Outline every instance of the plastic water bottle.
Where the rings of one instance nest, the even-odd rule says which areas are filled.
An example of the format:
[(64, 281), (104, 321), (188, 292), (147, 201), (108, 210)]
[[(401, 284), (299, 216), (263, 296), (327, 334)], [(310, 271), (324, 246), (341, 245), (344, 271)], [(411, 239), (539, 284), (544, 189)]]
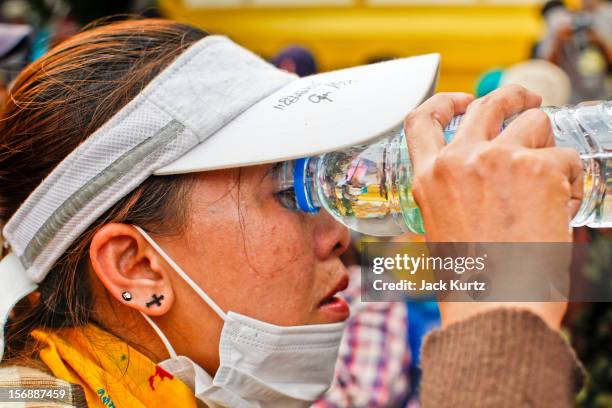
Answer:
[[(412, 168), (404, 133), (399, 129), (393, 136), (372, 144), (284, 163), (278, 172), (277, 179), (281, 186), (293, 186), (292, 200), (285, 205), (307, 212), (316, 212), (321, 207), (328, 211), (335, 219), (354, 230), (368, 235), (391, 236), (407, 232), (424, 233), (424, 228), (420, 212), (412, 194)], [(557, 146), (573, 147), (581, 154), (584, 170), (584, 197), (580, 209), (571, 223), (571, 226), (612, 227), (612, 101), (577, 105), (573, 107), (543, 107), (551, 121)], [(453, 138), (462, 117), (457, 115), (443, 133), (448, 142)]]

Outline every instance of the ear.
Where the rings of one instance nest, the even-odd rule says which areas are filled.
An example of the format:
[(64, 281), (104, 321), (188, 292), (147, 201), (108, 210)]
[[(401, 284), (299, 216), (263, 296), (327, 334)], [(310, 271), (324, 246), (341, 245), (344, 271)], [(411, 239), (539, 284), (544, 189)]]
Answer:
[[(120, 302), (127, 306), (151, 316), (160, 316), (169, 311), (174, 301), (174, 295), (170, 277), (171, 269), (159, 254), (133, 226), (116, 223), (111, 223), (103, 226), (95, 234), (92, 240), (89, 251), (91, 264), (94, 272), (112, 296)], [(126, 300), (123, 295), (126, 291), (131, 295), (131, 299)]]

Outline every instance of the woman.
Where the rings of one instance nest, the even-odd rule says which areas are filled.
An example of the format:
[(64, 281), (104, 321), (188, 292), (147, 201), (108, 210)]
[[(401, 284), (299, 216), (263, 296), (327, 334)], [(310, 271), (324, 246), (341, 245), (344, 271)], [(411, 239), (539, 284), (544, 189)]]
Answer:
[[(259, 130), (266, 120), (278, 127), (314, 111), (342, 120), (342, 98), (354, 88), (374, 82), (373, 89), (414, 65), (427, 72), (419, 81), (426, 92), (435, 74), (429, 59), (381, 64), (369, 78), (361, 70), (349, 78), (287, 88), (293, 77), (272, 68), (229, 41), (174, 22), (152, 20), (117, 23), (89, 30), (63, 43), (22, 73), (12, 88), (0, 121), (0, 193), (4, 236), (10, 247), (0, 267), (3, 312), (28, 293), (12, 310), (6, 328), (2, 384), (70, 384), (63, 402), (77, 406), (190, 406), (302, 406), (316, 399), (329, 385), (344, 321), (349, 316), (346, 304), (334, 295), (347, 286), (347, 274), (339, 258), (348, 243), (348, 232), (325, 214), (302, 214), (284, 207), (286, 193), (273, 184), (274, 164), (262, 164), (364, 142), (370, 121), (354, 116), (358, 129), (331, 128), (334, 138), (307, 122), (313, 139), (275, 139), (274, 126)], [(406, 130), (415, 135), (410, 148), (417, 157), (415, 190), (431, 240), (527, 240), (527, 235), (538, 240), (567, 241), (568, 204), (579, 190), (579, 161), (574, 153), (551, 146), (550, 128), (536, 110), (521, 116), (498, 138), (490, 142), (504, 117), (538, 106), (539, 98), (519, 88), (505, 88), (476, 103), (466, 94), (439, 94), (420, 106), (406, 121)], [(571, 369), (577, 364), (557, 333), (564, 304), (524, 304), (521, 310), (490, 304), (471, 305), (447, 304), (441, 309), (446, 327), (424, 346), (423, 405), (440, 406), (458, 401), (473, 406), (501, 403), (488, 392), (501, 386), (491, 375), (492, 369), (506, 370), (503, 399), (512, 404), (517, 396), (543, 407), (554, 397), (556, 406), (569, 405)], [(379, 114), (383, 129), (422, 99), (415, 81), (390, 84), (409, 104), (398, 107), (392, 98)], [(441, 128), (454, 116), (471, 107), (456, 141), (444, 149)], [(477, 364), (471, 388), (456, 380), (467, 364)], [(526, 197), (520, 204), (509, 203), (498, 182)], [(536, 350), (540, 357), (515, 366), (516, 356)], [(501, 348), (497, 328), (519, 340)], [(540, 383), (518, 382), (526, 367)], [(495, 360), (495, 366), (480, 364), (478, 353)], [(491, 328), (480, 342), (472, 339), (483, 327)], [(317, 95), (304, 109), (304, 94)], [(416, 96), (401, 95), (406, 85)], [(519, 344), (532, 336), (541, 342)], [(545, 372), (550, 364), (559, 365), (554, 372)], [(348, 110), (359, 113), (360, 106), (347, 106)], [(491, 194), (476, 198), (486, 187)], [(449, 379), (440, 383), (431, 375)]]

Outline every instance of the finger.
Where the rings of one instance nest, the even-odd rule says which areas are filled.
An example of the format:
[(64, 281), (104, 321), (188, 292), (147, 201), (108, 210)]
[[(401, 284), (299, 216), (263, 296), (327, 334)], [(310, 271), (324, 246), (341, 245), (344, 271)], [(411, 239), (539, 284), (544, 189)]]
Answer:
[(504, 120), (515, 114), (528, 109), (539, 107), (541, 103), (541, 97), (518, 85), (512, 84), (502, 87), (481, 98), (474, 101), (468, 108), (465, 117), (459, 127), (456, 136), (451, 143), (459, 143), (465, 140), (473, 142), (491, 140), (499, 134)]
[(444, 147), (445, 143), (443, 135), (443, 130), (450, 122), (453, 117), (458, 115), (464, 113), (468, 106), (473, 100), (473, 96), (465, 93), (439, 93), (430, 98), (410, 113), (406, 119), (404, 125), (404, 129), (408, 143), (408, 147), (415, 171), (423, 163), (432, 158)]
[(493, 141), (496, 143), (510, 145), (521, 146), (529, 148), (537, 148), (554, 147), (555, 145), (550, 118), (540, 109), (529, 109), (521, 114), (509, 124), (507, 128)]
[(583, 186), (584, 182), (583, 177), (584, 173), (582, 161), (577, 151), (571, 148), (552, 147), (550, 148), (542, 149), (538, 150), (538, 153), (548, 155), (562, 173), (566, 176), (571, 187), (571, 200), (581, 201), (584, 193)]

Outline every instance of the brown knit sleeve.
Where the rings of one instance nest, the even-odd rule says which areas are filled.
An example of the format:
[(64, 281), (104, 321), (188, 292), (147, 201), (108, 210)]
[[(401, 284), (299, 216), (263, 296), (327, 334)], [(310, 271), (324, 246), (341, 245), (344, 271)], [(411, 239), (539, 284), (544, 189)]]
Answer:
[(531, 312), (500, 308), (473, 317), (428, 335), (423, 345), (421, 363), (423, 374), (421, 385), (421, 404), (424, 408), (465, 407), (489, 407), (502, 408), (533, 407), (544, 408), (548, 407), (561, 408), (573, 406), (574, 395), (582, 387), (583, 370), (573, 351), (563, 338), (553, 330), (539, 317)]

